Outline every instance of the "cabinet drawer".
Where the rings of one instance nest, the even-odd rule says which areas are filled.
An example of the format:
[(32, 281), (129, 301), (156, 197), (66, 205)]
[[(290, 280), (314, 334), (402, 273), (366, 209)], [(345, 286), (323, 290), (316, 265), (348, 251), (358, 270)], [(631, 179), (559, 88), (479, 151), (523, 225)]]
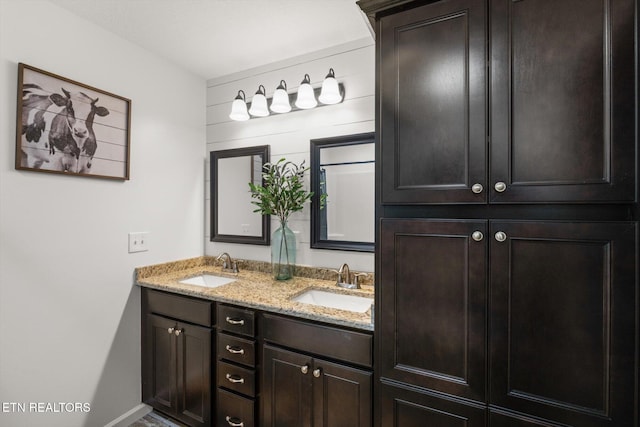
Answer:
[(438, 395), (434, 393), (422, 393), (418, 390), (409, 389), (405, 386), (397, 387), (391, 385), (382, 380), (378, 388), (381, 416), (380, 425), (401, 427), (406, 426), (473, 427), (487, 427), (485, 406), (480, 404), (465, 404), (458, 400), (449, 399), (442, 395)]
[(219, 387), (223, 387), (251, 397), (255, 397), (255, 371), (252, 369), (244, 368), (227, 363), (222, 361), (218, 361), (217, 366), (217, 383)]
[(489, 422), (491, 427), (560, 427), (560, 425), (545, 421), (526, 417), (520, 414), (511, 413), (497, 409), (491, 409), (489, 416)]
[(241, 338), (223, 333), (218, 333), (217, 346), (217, 353), (219, 358), (238, 363), (251, 367), (255, 367), (255, 343), (254, 341)]
[(143, 289), (143, 302), (146, 300), (147, 311), (150, 312), (209, 327), (213, 325), (215, 317), (214, 312), (214, 303), (211, 301), (147, 289)]
[(221, 330), (253, 337), (255, 334), (255, 314), (253, 311), (237, 307), (224, 305), (218, 305), (218, 325)]
[(273, 315), (264, 314), (262, 328), (264, 340), (274, 343), (327, 357), (368, 367), (372, 367), (372, 336), (368, 334), (304, 322)]
[(245, 398), (224, 390), (218, 388), (218, 397), (217, 426), (222, 427), (254, 427), (255, 423), (255, 405), (253, 399)]

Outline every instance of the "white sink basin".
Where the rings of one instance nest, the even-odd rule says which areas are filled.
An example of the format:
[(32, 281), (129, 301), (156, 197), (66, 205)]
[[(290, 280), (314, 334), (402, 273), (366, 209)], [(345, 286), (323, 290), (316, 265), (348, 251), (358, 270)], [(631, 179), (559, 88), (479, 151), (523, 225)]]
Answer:
[(309, 304), (338, 309), (361, 313), (364, 313), (369, 310), (374, 301), (372, 298), (363, 297), (330, 292), (314, 289), (305, 292), (291, 299), (293, 301)]
[(208, 274), (201, 274), (203, 275), (196, 276), (186, 279), (179, 281), (179, 283), (194, 285), (212, 288), (218, 287), (236, 281), (236, 279)]

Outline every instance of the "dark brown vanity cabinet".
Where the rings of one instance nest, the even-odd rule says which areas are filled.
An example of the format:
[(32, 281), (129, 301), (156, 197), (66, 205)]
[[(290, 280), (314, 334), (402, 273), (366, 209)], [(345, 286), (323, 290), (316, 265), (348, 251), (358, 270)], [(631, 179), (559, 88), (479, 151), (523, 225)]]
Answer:
[(372, 336), (368, 334), (310, 323), (264, 313), (262, 330), (264, 342), (262, 362), (261, 427), (372, 427), (372, 422)]
[[(634, 0), (520, 0), (447, 0), (432, 2), (412, 2), (421, 6), (412, 8), (409, 1), (360, 0), (360, 5), (373, 16), (379, 10), (376, 26), (378, 51), (378, 97), (381, 185), (382, 204), (515, 203), (634, 202), (636, 181), (635, 120), (635, 85)], [(392, 6), (403, 5), (395, 14)]]
[(212, 374), (212, 326), (214, 322), (214, 306), (213, 302), (142, 288), (143, 317), (142, 322), (142, 386), (143, 401), (158, 410), (190, 426), (204, 427), (211, 425), (211, 414), (212, 398), (211, 394)]
[(219, 303), (217, 313), (217, 323), (218, 327), (217, 338), (217, 425), (233, 427), (252, 427), (258, 425), (255, 418), (258, 393), (257, 387), (256, 358), (258, 348), (255, 338), (256, 313), (252, 310)]

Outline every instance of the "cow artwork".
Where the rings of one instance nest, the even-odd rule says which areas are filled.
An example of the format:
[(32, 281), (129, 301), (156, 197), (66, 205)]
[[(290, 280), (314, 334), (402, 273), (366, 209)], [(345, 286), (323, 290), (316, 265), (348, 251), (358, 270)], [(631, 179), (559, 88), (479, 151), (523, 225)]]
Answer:
[[(23, 94), (22, 133), (26, 139), (27, 143), (35, 143), (33, 149), (23, 147), (22, 166), (40, 168), (45, 163), (50, 163), (50, 169), (67, 172), (80, 173), (90, 173), (91, 163), (97, 148), (97, 142), (92, 126), (95, 115), (106, 116), (110, 112), (104, 107), (97, 106), (98, 98), (93, 99), (81, 92), (71, 93), (62, 88), (63, 95), (56, 93), (47, 96), (42, 93), (42, 89), (36, 85), (26, 85)], [(60, 107), (48, 124), (46, 117), (52, 107)], [(39, 146), (41, 137), (48, 129), (48, 137), (44, 145), (44, 150)]]
[[(16, 168), (73, 174), (92, 175), (95, 154), (103, 152), (100, 158), (100, 176), (128, 179), (128, 115), (114, 110), (115, 117), (107, 122), (103, 120), (99, 125), (102, 135), (96, 135), (96, 120), (113, 115), (111, 110), (100, 101), (103, 96), (97, 96), (97, 90), (93, 88), (85, 88), (76, 82), (58, 81), (60, 77), (49, 74), (39, 75), (29, 67), (20, 64), (28, 73), (22, 79), (19, 96), (19, 131), (16, 158)], [(109, 93), (106, 98), (111, 100), (109, 105), (119, 106), (117, 98)], [(128, 113), (129, 101), (123, 98), (121, 109)], [(123, 176), (118, 176), (121, 169)]]

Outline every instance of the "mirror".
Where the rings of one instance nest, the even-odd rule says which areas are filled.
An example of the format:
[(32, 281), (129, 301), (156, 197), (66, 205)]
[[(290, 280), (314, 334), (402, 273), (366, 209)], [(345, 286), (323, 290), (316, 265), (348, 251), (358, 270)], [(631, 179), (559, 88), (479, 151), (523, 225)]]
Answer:
[[(311, 190), (314, 194), (312, 198), (311, 227), (311, 248), (361, 251), (366, 252), (374, 252), (375, 192), (375, 179), (374, 175), (375, 161), (374, 132), (337, 137), (311, 140), (310, 166)], [(326, 195), (325, 203), (320, 203), (322, 194)]]
[(268, 145), (215, 151), (210, 151), (211, 201), (211, 241), (264, 245), (270, 245), (270, 225), (269, 216), (265, 216), (255, 212), (256, 206), (251, 203), (251, 195), (248, 183), (253, 182), (262, 186), (262, 171), (263, 165), (270, 160), (270, 149)]

